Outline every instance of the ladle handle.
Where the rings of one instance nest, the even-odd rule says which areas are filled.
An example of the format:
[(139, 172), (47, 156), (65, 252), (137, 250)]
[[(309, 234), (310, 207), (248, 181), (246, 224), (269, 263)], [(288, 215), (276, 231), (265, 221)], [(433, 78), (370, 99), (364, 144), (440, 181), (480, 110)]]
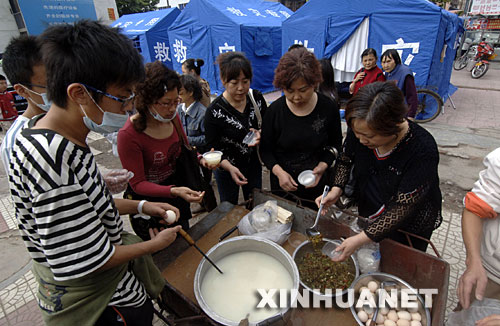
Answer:
[(181, 236), (190, 244), (188, 245), (194, 245), (195, 243), (191, 236), (185, 231), (182, 229), (181, 229), (178, 231)]
[(320, 205), (317, 216), (316, 217), (316, 222), (317, 222), (323, 208), (324, 204), (324, 199), (328, 193), (330, 189), (331, 188), (327, 185), (325, 185), (323, 193), (321, 199)]

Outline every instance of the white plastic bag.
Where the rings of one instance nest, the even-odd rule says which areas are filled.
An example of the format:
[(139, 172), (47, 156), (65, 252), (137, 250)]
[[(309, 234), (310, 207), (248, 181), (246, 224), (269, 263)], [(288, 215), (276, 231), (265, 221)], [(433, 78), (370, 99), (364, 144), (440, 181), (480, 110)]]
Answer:
[(292, 227), (292, 222), (284, 224), (277, 222), (278, 208), (276, 201), (269, 201), (255, 207), (252, 211), (243, 217), (240, 221), (238, 225), (239, 232), (244, 235), (252, 235), (264, 238), (270, 240), (279, 244), (283, 244), (287, 239)]
[(447, 321), (446, 326), (465, 326), (474, 325), (477, 321), (482, 319), (493, 314), (500, 314), (500, 301), (495, 299), (485, 298), (480, 301), (475, 300), (469, 308), (465, 310), (450, 313)]
[(356, 255), (361, 274), (371, 272), (375, 272), (379, 271), (380, 262), (381, 256), (379, 248), (379, 244), (374, 242), (369, 243), (364, 245), (357, 250)]

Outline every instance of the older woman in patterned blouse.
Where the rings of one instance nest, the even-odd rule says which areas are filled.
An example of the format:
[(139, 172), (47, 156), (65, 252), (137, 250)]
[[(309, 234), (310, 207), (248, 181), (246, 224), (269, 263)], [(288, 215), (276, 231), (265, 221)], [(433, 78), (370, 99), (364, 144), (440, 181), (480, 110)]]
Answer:
[[(355, 180), (355, 197), (360, 215), (367, 218), (368, 223), (362, 232), (346, 239), (338, 249), (342, 254), (337, 260), (344, 260), (362, 245), (371, 241), (378, 242), (385, 238), (390, 238), (407, 245), (406, 236), (397, 230), (403, 230), (430, 239), (432, 232), (442, 223), (441, 206), (442, 198), (439, 186), (438, 170), (439, 156), (436, 143), (431, 134), (417, 124), (405, 118), (407, 111), (403, 95), (397, 86), (390, 82), (376, 82), (362, 88), (349, 102), (346, 109), (346, 121), (350, 128), (343, 146), (343, 150), (337, 163), (333, 187), (325, 199), (325, 207), (332, 205), (339, 199), (348, 180), (352, 166)], [(425, 251), (428, 243), (416, 238), (411, 240), (415, 248)], [(318, 197), (315, 202), (319, 205), (322, 198)]]

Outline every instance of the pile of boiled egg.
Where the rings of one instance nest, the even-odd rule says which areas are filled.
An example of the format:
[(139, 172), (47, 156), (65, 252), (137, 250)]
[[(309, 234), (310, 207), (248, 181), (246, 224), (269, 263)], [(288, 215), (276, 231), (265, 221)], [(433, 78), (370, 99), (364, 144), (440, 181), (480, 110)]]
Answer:
[[(384, 307), (385, 308), (380, 308), (375, 322), (377, 326), (422, 326), (422, 317), (417, 308), (408, 308), (407, 310), (398, 308), (396, 309), (391, 309)], [(357, 315), (360, 321), (364, 323), (365, 325), (370, 326), (375, 309), (366, 305), (361, 308), (358, 308)], [(379, 283), (375, 281), (370, 281), (367, 285), (360, 288), (358, 292), (369, 291), (368, 296), (373, 296), (373, 301), (377, 302), (375, 295), (376, 292), (379, 287)]]

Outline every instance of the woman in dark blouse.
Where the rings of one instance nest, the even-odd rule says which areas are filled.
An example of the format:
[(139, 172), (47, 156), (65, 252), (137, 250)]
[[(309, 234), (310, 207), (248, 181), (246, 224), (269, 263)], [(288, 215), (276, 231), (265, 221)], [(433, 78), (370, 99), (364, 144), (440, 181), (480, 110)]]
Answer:
[[(323, 190), (324, 186), (327, 182), (328, 171), (335, 158), (335, 154), (341, 147), (342, 137), (339, 111), (336, 103), (326, 96), (315, 91), (321, 81), (321, 71), (320, 64), (314, 55), (304, 48), (298, 48), (285, 53), (281, 59), (275, 71), (274, 86), (282, 90), (286, 94), (271, 104), (265, 117), (262, 128), (261, 151), (262, 158), (268, 169), (272, 171), (271, 180), (271, 188), (277, 195), (283, 195), (284, 190), (304, 199), (309, 199), (314, 207), (313, 201)], [(298, 175), (305, 170), (312, 170), (316, 177), (315, 182), (307, 188), (297, 182)]]
[[(371, 241), (378, 242), (385, 238), (390, 238), (407, 245), (407, 240), (403, 233), (398, 232), (399, 229), (430, 239), (432, 233), (442, 222), (441, 211), (442, 198), (439, 186), (438, 170), (439, 154), (435, 140), (425, 129), (405, 118), (407, 110), (402, 92), (391, 82), (376, 82), (364, 87), (348, 102), (346, 110), (346, 121), (351, 130), (349, 130), (339, 159), (336, 166), (335, 176), (332, 189), (325, 199), (325, 208), (335, 203), (341, 195), (348, 180), (352, 165), (354, 168), (353, 173), (356, 181), (355, 194), (360, 215), (368, 219), (368, 224), (361, 233), (346, 239), (338, 250), (343, 251), (338, 260), (344, 260), (362, 245)], [(415, 248), (426, 251), (427, 242), (413, 238), (412, 243)], [(321, 198), (317, 197), (316, 202), (319, 206)]]
[[(205, 117), (205, 137), (208, 148), (212, 148), (223, 152), (222, 160), (219, 168), (214, 172), (221, 201), (228, 201), (237, 205), (240, 185), (242, 187), (244, 198), (248, 199), (253, 188), (262, 188), (262, 167), (258, 158), (256, 147), (260, 141), (260, 134), (258, 116), (249, 96), (249, 92), (252, 75), (252, 70), (250, 62), (241, 52), (227, 52), (219, 56), (217, 60), (220, 68), (220, 77), (226, 91), (213, 101), (207, 109)], [(265, 115), (267, 106), (264, 98), (259, 91), (253, 90), (253, 95), (261, 116)], [(253, 144), (247, 145), (242, 141), (250, 131), (254, 131), (256, 138)]]

